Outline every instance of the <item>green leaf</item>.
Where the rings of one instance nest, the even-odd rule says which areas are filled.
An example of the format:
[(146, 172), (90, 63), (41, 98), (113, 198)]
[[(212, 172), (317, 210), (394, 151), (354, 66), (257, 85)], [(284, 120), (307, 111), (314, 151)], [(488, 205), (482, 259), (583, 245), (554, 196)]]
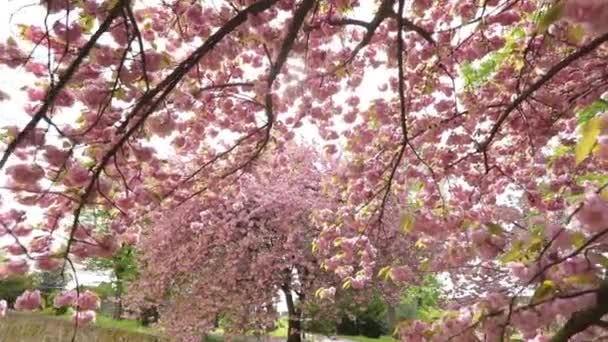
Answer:
[(529, 249), (530, 252), (535, 253), (540, 252), (541, 248), (542, 249), (544, 242), (542, 238), (542, 237), (537, 236), (532, 239), (531, 242)]
[(500, 258), (500, 261), (505, 264), (511, 262), (518, 261), (522, 261), (520, 260), (524, 259), (523, 243), (522, 241), (516, 241), (513, 245), (511, 249)]
[(476, 310), (474, 315), (472, 319), (472, 322), (479, 322), (482, 318), (484, 314), (484, 311), (482, 310)]
[(420, 239), (416, 241), (415, 246), (416, 248), (421, 249), (426, 249), (427, 247), (427, 245), (421, 240), (423, 239)]
[(79, 25), (81, 26), (84, 33), (90, 33), (94, 26), (95, 20), (95, 16), (87, 14), (88, 13), (82, 12), (84, 13), (81, 13), (79, 18), (78, 21)]
[(540, 17), (539, 22), (537, 28), (538, 33), (543, 33), (554, 23), (561, 19), (563, 15), (564, 5), (564, 1), (559, 1), (553, 5)]
[(576, 232), (572, 233), (571, 237), (573, 245), (575, 248), (579, 248), (586, 243), (586, 238), (584, 234), (580, 232)]
[(600, 265), (604, 267), (604, 268), (608, 268), (608, 257), (604, 256), (605, 255), (598, 254), (597, 256), (599, 260)]
[(593, 118), (599, 113), (604, 112), (608, 110), (608, 101), (602, 99), (598, 99), (589, 105), (578, 110), (576, 114), (578, 123), (583, 124), (587, 122)]
[(595, 117), (591, 119), (582, 126), (581, 132), (582, 136), (575, 149), (575, 162), (577, 165), (584, 161), (592, 151), (592, 150), (595, 145), (602, 128), (601, 125), (601, 118)]
[(392, 267), (390, 266), (386, 266), (379, 270), (378, 275), (378, 277), (384, 279), (382, 280), (387, 280), (390, 276), (391, 271)]
[(588, 273), (582, 273), (584, 274), (579, 274), (570, 276), (565, 278), (564, 281), (566, 284), (573, 285), (579, 285), (590, 284), (594, 283), (595, 279), (595, 278), (592, 274)]
[(585, 30), (583, 26), (581, 25), (572, 25), (568, 27), (567, 34), (568, 41), (574, 44), (580, 44), (585, 36)]
[(504, 229), (499, 225), (491, 222), (486, 224), (487, 227), (489, 232), (494, 235), (501, 235), (504, 233)]
[(430, 259), (426, 259), (420, 263), (420, 270), (424, 271), (428, 270), (429, 267), (431, 263), (431, 261)]
[(312, 244), (312, 252), (315, 253), (319, 250), (319, 246), (317, 242), (315, 241), (313, 241)]
[(545, 298), (555, 291), (556, 290), (556, 286), (554, 282), (550, 280), (545, 280), (536, 290), (532, 298), (533, 302), (541, 300)]
[(600, 193), (601, 194), (599, 194), (601, 198), (602, 198), (606, 201), (608, 201), (608, 188), (604, 188)]
[(125, 90), (121, 87), (115, 90), (115, 97), (120, 100), (124, 100), (127, 98), (127, 94)]
[(405, 233), (409, 233), (412, 229), (415, 221), (414, 216), (407, 212), (406, 212), (401, 215), (401, 219), (400, 226)]
[(587, 182), (592, 182), (596, 184), (600, 185), (604, 184), (608, 182), (608, 174), (598, 173), (589, 173), (576, 177), (576, 183), (579, 185), (583, 185)]

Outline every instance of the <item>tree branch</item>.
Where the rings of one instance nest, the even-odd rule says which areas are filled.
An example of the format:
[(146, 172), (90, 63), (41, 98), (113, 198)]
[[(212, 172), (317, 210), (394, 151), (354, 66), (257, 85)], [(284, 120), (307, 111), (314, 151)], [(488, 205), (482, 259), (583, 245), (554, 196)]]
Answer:
[[(69, 253), (81, 212), (85, 204), (100, 176), (102, 171), (119, 149), (144, 123), (149, 116), (154, 112), (157, 107), (179, 83), (184, 76), (210, 51), (223, 39), (229, 34), (246, 21), (249, 15), (262, 12), (274, 5), (279, 0), (263, 0), (253, 4), (237, 14), (213, 34), (198, 48), (175, 68), (171, 74), (161, 82), (153, 89), (146, 93), (134, 107), (127, 117), (125, 122), (120, 126), (118, 132), (128, 129), (116, 143), (109, 148), (95, 167), (91, 180), (84, 190), (79, 204), (74, 213), (74, 217), (70, 234), (66, 248), (66, 257)], [(129, 120), (137, 115), (139, 115), (139, 119), (131, 127), (127, 127)]]
[(267, 83), (267, 90), (265, 98), (265, 105), (267, 120), (265, 137), (255, 154), (254, 157), (261, 152), (269, 141), (274, 119), (272, 95), (272, 87), (285, 62), (286, 62), (288, 55), (292, 48), (294, 43), (307, 15), (313, 7), (315, 3), (315, 0), (304, 0), (296, 10), (294, 13), (292, 20), (280, 50), (274, 62), (271, 61), (271, 69), (268, 76)]
[(332, 70), (322, 75), (323, 76), (332, 74), (349, 64), (356, 56), (372, 39), (374, 35), (376, 30), (384, 20), (390, 16), (392, 11), (392, 6), (395, 0), (383, 0), (380, 5), (376, 14), (373, 19), (370, 23), (365, 23), (361, 22), (357, 23), (362, 26), (366, 27), (367, 31), (363, 38), (355, 48), (351, 54), (347, 59)]
[(552, 337), (551, 342), (567, 342), (571, 337), (593, 325), (606, 323), (600, 319), (608, 312), (608, 280), (604, 280), (597, 294), (597, 302), (595, 306), (585, 310), (574, 313), (562, 328)]
[(129, 1), (125, 0), (120, 0), (110, 12), (104, 21), (86, 44), (81, 48), (79, 53), (75, 60), (70, 65), (60, 78), (56, 85), (49, 90), (42, 104), (28, 123), (24, 128), (8, 145), (0, 161), (0, 171), (3, 167), (9, 158), (17, 147), (37, 125), (41, 119), (46, 119), (46, 113), (52, 106), (56, 98), (77, 70), (80, 65), (90, 52), (102, 34), (107, 31), (114, 19), (120, 14), (123, 7)]
[(485, 152), (498, 132), (501, 126), (513, 110), (515, 109), (530, 96), (555, 76), (555, 75), (578, 59), (590, 53), (608, 40), (608, 32), (590, 42), (565, 58), (550, 69), (539, 79), (535, 82), (515, 99), (505, 110), (500, 116), (492, 128), (488, 137), (485, 141), (480, 144), (479, 148), (479, 152)]

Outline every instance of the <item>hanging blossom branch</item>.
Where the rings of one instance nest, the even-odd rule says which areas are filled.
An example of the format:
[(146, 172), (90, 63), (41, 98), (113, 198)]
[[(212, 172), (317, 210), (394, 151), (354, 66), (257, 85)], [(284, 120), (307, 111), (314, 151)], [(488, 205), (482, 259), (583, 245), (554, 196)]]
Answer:
[(594, 39), (550, 68), (545, 74), (531, 85), (514, 100), (502, 113), (492, 127), (488, 136), (483, 142), (479, 144), (478, 150), (485, 154), (495, 137), (499, 132), (501, 126), (513, 111), (529, 97), (549, 81), (562, 70), (569, 66), (579, 59), (589, 54), (603, 44), (608, 41), (608, 33), (607, 33)]
[(40, 106), (29, 122), (7, 146), (0, 161), (0, 171), (4, 166), (9, 158), (22, 141), (35, 129), (40, 120), (46, 117), (47, 112), (53, 105), (55, 100), (62, 90), (73, 76), (95, 45), (102, 34), (106, 32), (114, 20), (121, 12), (124, 6), (129, 4), (127, 0), (119, 0), (116, 4), (110, 11), (104, 21), (97, 30), (91, 37), (88, 42), (84, 45), (75, 59), (61, 76), (55, 85), (47, 93), (45, 98)]
[[(93, 174), (88, 184), (82, 193), (80, 203), (74, 212), (74, 217), (65, 253), (68, 255), (72, 246), (75, 232), (79, 222), (79, 218), (87, 199), (91, 194), (102, 171), (116, 153), (126, 142), (144, 123), (149, 116), (155, 111), (158, 106), (171, 92), (188, 72), (217, 44), (225, 37), (246, 21), (248, 15), (252, 15), (266, 10), (272, 6), (277, 0), (265, 0), (254, 4), (240, 12), (211, 36), (197, 49), (187, 58), (178, 65), (169, 76), (168, 76), (153, 89), (142, 96), (117, 132), (126, 131), (118, 140), (103, 156), (100, 161), (95, 167)], [(129, 127), (127, 126), (131, 118), (138, 117), (137, 121)]]

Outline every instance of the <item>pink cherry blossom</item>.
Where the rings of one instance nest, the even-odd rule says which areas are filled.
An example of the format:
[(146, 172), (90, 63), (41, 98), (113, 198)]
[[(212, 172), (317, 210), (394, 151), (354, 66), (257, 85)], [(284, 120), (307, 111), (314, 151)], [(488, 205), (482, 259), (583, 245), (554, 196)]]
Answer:
[(4, 318), (6, 316), (8, 305), (6, 301), (7, 300), (2, 299), (1, 301), (0, 299), (0, 318)]
[(26, 185), (35, 184), (44, 177), (45, 173), (41, 166), (34, 164), (20, 164), (8, 167), (6, 173), (17, 183)]
[(22, 259), (11, 259), (6, 265), (7, 269), (10, 274), (21, 275), (25, 274), (29, 269), (29, 266), (26, 260)]
[(69, 182), (69, 185), (74, 186), (83, 186), (89, 181), (90, 173), (87, 169), (78, 163), (74, 163), (68, 168), (66, 177)]
[(57, 258), (45, 255), (44, 255), (37, 257), (36, 263), (36, 267), (44, 271), (52, 271), (56, 270), (60, 268), (62, 264), (60, 260)]
[(59, 308), (71, 306), (75, 304), (76, 302), (77, 294), (76, 290), (70, 290), (62, 292), (55, 296), (54, 300), (54, 304), (53, 304), (55, 308)]
[(587, 195), (585, 202), (581, 209), (577, 214), (577, 219), (580, 221), (584, 228), (590, 231), (595, 232), (608, 228), (608, 203), (598, 195), (594, 193)]
[(85, 311), (78, 311), (74, 313), (73, 319), (79, 326), (83, 326), (87, 325), (92, 322), (94, 322), (96, 318), (96, 314), (95, 311), (89, 310)]
[(22, 245), (15, 243), (16, 244), (12, 244), (7, 247), (8, 252), (13, 255), (20, 255), (25, 254), (26, 250)]
[(42, 303), (42, 298), (38, 290), (31, 291), (27, 290), (16, 299), (15, 306), (15, 310), (28, 311), (32, 311), (37, 310), (41, 307)]
[(100, 304), (100, 300), (98, 296), (95, 294), (87, 290), (83, 293), (80, 293), (80, 295), (77, 299), (76, 301), (76, 305), (79, 309), (80, 310), (93, 310), (98, 309)]

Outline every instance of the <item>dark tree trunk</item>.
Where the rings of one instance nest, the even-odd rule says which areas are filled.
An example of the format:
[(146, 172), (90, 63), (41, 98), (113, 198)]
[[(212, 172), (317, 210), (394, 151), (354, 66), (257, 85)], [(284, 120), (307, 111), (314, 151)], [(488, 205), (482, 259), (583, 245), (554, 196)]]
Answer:
[(565, 342), (569, 341), (571, 337), (585, 330), (591, 326), (606, 327), (608, 322), (601, 320), (608, 312), (608, 277), (602, 281), (602, 282), (597, 292), (597, 300), (596, 305), (587, 309), (581, 311), (575, 312), (561, 329), (551, 338), (550, 342)]
[(396, 314), (396, 310), (395, 305), (389, 302), (387, 302), (387, 314), (389, 329), (391, 332), (395, 329), (396, 325), (396, 319), (397, 321)]
[(283, 286), (282, 290), (285, 296), (288, 312), (288, 331), (287, 342), (301, 342), (302, 340), (301, 310), (298, 308), (294, 302), (291, 290), (288, 286)]
[(121, 320), (122, 318), (123, 309), (122, 296), (122, 284), (121, 280), (117, 277), (116, 286), (116, 291), (115, 295), (116, 299), (116, 303), (113, 314), (113, 319), (117, 320)]

